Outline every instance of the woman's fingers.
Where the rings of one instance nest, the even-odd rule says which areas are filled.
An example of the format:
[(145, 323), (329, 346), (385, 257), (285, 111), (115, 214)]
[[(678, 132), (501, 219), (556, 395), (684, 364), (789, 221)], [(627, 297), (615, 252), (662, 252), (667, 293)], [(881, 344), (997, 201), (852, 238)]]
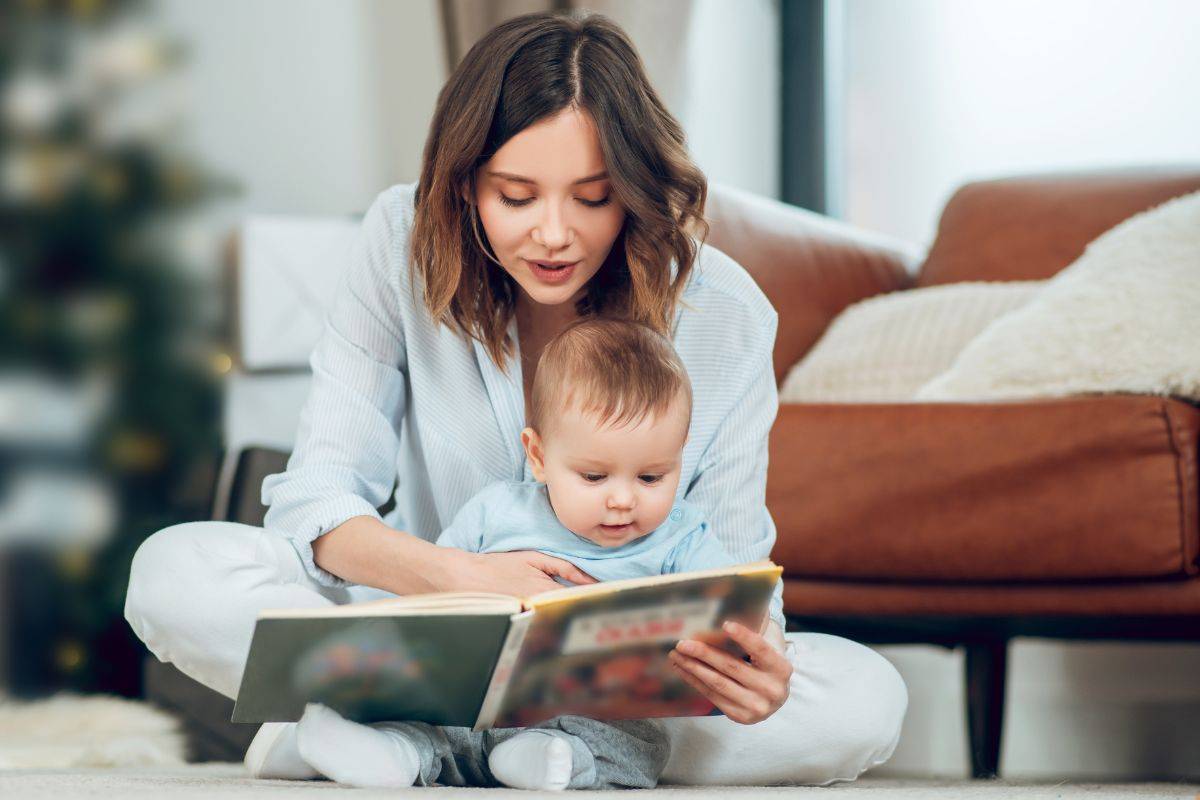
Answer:
[(687, 683), (699, 693), (708, 699), (730, 719), (740, 722), (751, 717), (749, 710), (744, 708), (730, 699), (717, 693), (707, 684), (694, 675), (689, 669), (681, 664), (681, 657), (673, 651), (669, 655), (673, 670)]
[(793, 669), (790, 661), (765, 638), (761, 633), (757, 633), (736, 622), (728, 621), (723, 627), (726, 633), (745, 650), (757, 667), (785, 680), (790, 679)]
[(575, 584), (589, 584), (598, 582), (595, 578), (584, 572), (570, 562), (565, 560), (540, 554), (535, 554), (541, 557), (534, 564), (549, 575), (556, 575)]
[(672, 662), (692, 685), (729, 716), (739, 722), (757, 722), (773, 713), (787, 700), (792, 669), (790, 662), (759, 634), (735, 623), (726, 623), (725, 630), (751, 657), (751, 663), (736, 658), (721, 649), (693, 640), (682, 640), (670, 654)]
[[(580, 583), (592, 583), (594, 579), (565, 562), (530, 551), (511, 551), (479, 554), (469, 553), (473, 560), (470, 574), (460, 576), (460, 583), (465, 590), (493, 592), (519, 597), (527, 597), (563, 587), (554, 580), (554, 575), (561, 574)], [(563, 567), (569, 567), (575, 571), (571, 572)]]
[(684, 655), (705, 663), (738, 684), (753, 689), (761, 688), (767, 677), (758, 672), (753, 665), (735, 657), (724, 651), (707, 644), (693, 640), (682, 640), (676, 644), (676, 650)]
[(740, 723), (753, 723), (765, 718), (770, 712), (765, 699), (723, 675), (697, 659), (682, 655), (675, 651), (671, 651), (669, 658), (675, 669), (685, 681), (708, 699), (731, 719)]
[(752, 690), (772, 694), (791, 678), (792, 667), (789, 661), (772, 646), (762, 635), (736, 623), (728, 622), (723, 629), (751, 657), (751, 663), (735, 657), (724, 650), (695, 640), (682, 640), (677, 645), (677, 651), (706, 663), (723, 674)]

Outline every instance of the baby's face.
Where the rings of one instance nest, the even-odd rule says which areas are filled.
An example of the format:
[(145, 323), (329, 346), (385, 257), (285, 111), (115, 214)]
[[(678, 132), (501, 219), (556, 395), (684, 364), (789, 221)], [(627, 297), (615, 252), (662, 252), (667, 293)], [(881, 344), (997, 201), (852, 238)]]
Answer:
[(546, 484), (550, 500), (559, 521), (574, 533), (604, 547), (616, 547), (652, 532), (665, 520), (671, 509), (680, 479), (682, 452), (687, 436), (689, 419), (685, 399), (677, 398), (668, 411), (657, 418), (649, 416), (634, 425), (613, 428), (572, 407), (557, 417), (543, 439), (530, 427), (521, 434), (535, 479)]

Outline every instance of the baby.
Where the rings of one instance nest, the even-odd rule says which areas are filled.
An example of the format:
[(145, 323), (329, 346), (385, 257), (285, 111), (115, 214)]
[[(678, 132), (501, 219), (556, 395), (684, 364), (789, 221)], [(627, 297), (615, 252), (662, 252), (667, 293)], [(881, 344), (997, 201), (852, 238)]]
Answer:
[[(667, 339), (646, 325), (622, 320), (587, 318), (570, 326), (547, 345), (539, 361), (532, 391), (530, 420), (520, 436), (535, 482), (502, 481), (488, 486), (468, 501), (438, 539), (438, 544), (478, 552), (536, 550), (567, 560), (601, 581), (725, 566), (737, 563), (711, 533), (699, 508), (676, 498), (691, 415), (691, 388), (684, 366)], [(296, 733), (300, 754), (319, 772), (339, 782), (375, 786), (443, 785), (470, 786), (502, 785), (529, 789), (654, 787), (668, 757), (668, 741), (660, 721), (654, 719), (601, 722), (578, 716), (562, 716), (525, 728), (502, 728), (476, 733), (467, 728), (396, 722), (361, 725), (345, 720), (325, 706), (309, 705)]]

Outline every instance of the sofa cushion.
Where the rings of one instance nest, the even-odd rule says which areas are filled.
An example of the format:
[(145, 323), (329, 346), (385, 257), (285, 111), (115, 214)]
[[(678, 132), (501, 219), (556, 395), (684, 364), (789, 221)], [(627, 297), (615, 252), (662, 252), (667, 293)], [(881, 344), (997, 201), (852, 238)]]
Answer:
[(766, 499), (779, 533), (772, 556), (789, 577), (898, 580), (1021, 582), (1025, 581), (1146, 578), (1197, 574), (1198, 534), (1196, 446), (1200, 430), (1200, 410), (1182, 402), (1141, 396), (1075, 398), (1027, 403), (949, 404), (783, 404), (771, 435)]
[(1031, 302), (995, 321), (964, 349), (951, 368), (918, 391), (917, 397), (926, 400), (978, 400), (1060, 396), (1092, 392), (1137, 392), (1189, 398), (1200, 402), (1200, 250), (1200, 196), (1200, 191), (1174, 200), (1123, 222), (1088, 245), (1085, 254), (1050, 281)]
[(1043, 281), (1021, 282), (975, 282), (888, 293), (853, 304), (840, 313), (813, 349), (791, 370), (780, 389), (780, 402), (902, 402), (912, 400), (918, 388), (949, 367), (964, 347), (993, 320), (1029, 302)]

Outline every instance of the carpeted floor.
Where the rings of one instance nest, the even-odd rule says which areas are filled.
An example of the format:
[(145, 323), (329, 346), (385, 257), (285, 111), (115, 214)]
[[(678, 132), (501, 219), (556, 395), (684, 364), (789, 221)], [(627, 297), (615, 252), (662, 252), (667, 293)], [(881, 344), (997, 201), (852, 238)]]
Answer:
[[(418, 788), (403, 790), (368, 790), (339, 787), (327, 781), (253, 781), (246, 777), (241, 763), (209, 763), (170, 768), (145, 768), (0, 771), (0, 797), (27, 800), (74, 800), (78, 798), (260, 798), (286, 791), (290, 794), (321, 792), (321, 798), (352, 797), (356, 800), (395, 800), (424, 793), (445, 800), (461, 796), (534, 800), (563, 797), (563, 793), (537, 792), (503, 789)], [(826, 787), (661, 787), (653, 791), (668, 800), (738, 800), (762, 797), (783, 798), (832, 798), (836, 800), (899, 798), (906, 800), (938, 800), (1019, 798), (1023, 800), (1116, 800), (1120, 798), (1184, 798), (1194, 800), (1200, 797), (1200, 784), (1145, 783), (1141, 784), (1034, 784), (999, 781), (990, 782), (868, 779)], [(630, 798), (629, 791), (587, 792), (588, 799)]]

